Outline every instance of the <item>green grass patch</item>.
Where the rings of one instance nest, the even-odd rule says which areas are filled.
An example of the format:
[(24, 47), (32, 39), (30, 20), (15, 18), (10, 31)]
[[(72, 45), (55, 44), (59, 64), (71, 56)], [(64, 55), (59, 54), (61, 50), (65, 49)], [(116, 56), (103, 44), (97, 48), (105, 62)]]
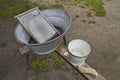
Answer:
[[(24, 1), (20, 0), (22, 1), (18, 0), (19, 1), (14, 0), (10, 0), (10, 2), (7, 0), (2, 0), (2, 2), (0, 2), (0, 8), (1, 6), (0, 11), (0, 18), (3, 18), (12, 17), (25, 11), (26, 11), (31, 8), (31, 6), (30, 2), (26, 1)], [(7, 3), (4, 3), (5, 2)]]
[[(106, 14), (106, 12), (103, 6), (102, 0), (63, 0), (59, 1), (61, 0), (56, 0), (56, 3), (60, 3), (61, 2), (67, 4), (73, 5), (80, 4), (81, 5), (82, 3), (82, 6), (79, 6), (83, 8), (86, 7), (84, 5), (85, 3), (86, 6), (90, 8), (90, 10), (94, 11), (96, 16), (105, 16)], [(90, 16), (93, 16), (94, 13), (90, 13), (93, 14)], [(89, 15), (89, 14), (88, 13), (88, 15)], [(83, 3), (84, 3), (84, 4), (83, 4)]]
[(29, 9), (29, 6), (25, 5), (27, 6), (18, 6), (5, 9), (3, 8), (0, 9), (0, 17), (12, 17), (27, 10)]
[(44, 4), (44, 5), (32, 3), (32, 2), (21, 0), (0, 0), (0, 18), (3, 18), (12, 17), (16, 15), (26, 11), (34, 7), (37, 7), (38, 6), (40, 10), (47, 9), (57, 8), (58, 9), (63, 9), (63, 6), (59, 4)]
[(2, 4), (15, 1), (17, 0), (0, 0), (0, 4)]
[(92, 10), (94, 11), (96, 16), (105, 16), (106, 14), (106, 12), (102, 4), (102, 0), (84, 0), (85, 4), (86, 5)]
[(61, 57), (55, 52), (52, 53), (52, 57), (54, 60), (57, 68), (63, 67), (61, 66), (65, 65), (65, 63), (61, 58)]
[(49, 65), (48, 65), (46, 60), (41, 60), (43, 61), (37, 60), (36, 60), (32, 63), (32, 67), (36, 72), (49, 70)]
[(80, 2), (82, 0), (55, 0), (57, 4), (58, 2), (67, 3), (68, 3), (72, 5), (74, 5)]
[(52, 8), (60, 9), (64, 9), (64, 7), (60, 4), (44, 4), (42, 5), (38, 5), (38, 6), (40, 10), (47, 9), (54, 9)]

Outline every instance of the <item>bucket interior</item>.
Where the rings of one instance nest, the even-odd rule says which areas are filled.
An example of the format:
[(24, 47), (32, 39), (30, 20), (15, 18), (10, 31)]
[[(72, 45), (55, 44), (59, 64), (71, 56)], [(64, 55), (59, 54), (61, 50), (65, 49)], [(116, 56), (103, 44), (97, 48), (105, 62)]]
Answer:
[(72, 54), (79, 57), (84, 57), (89, 55), (91, 51), (91, 47), (90, 46), (86, 41), (79, 39), (74, 39), (76, 40), (72, 40), (68, 45), (68, 49), (70, 52)]

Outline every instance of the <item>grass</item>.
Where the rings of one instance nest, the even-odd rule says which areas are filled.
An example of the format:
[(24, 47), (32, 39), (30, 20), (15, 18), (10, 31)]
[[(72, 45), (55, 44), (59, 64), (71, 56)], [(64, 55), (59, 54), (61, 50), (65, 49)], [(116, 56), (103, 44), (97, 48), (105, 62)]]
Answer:
[(94, 11), (96, 16), (105, 16), (106, 14), (106, 12), (102, 4), (102, 0), (84, 0), (85, 5), (86, 5), (93, 11)]
[(0, 12), (0, 17), (11, 17), (16, 15), (29, 9), (29, 6), (20, 6), (22, 7), (15, 6), (17, 7), (13, 7), (6, 9), (2, 9), (1, 7)]
[(1, 0), (0, 3), (0, 8), (1, 6), (0, 11), (0, 18), (12, 17), (27, 10), (31, 8), (30, 4), (31, 3), (27, 1), (23, 1), (17, 0), (19, 1), (13, 0)]
[(48, 4), (40, 5), (42, 4), (39, 5), (28, 1), (18, 0), (0, 0), (0, 18), (3, 18), (12, 17), (16, 15), (26, 11), (34, 7), (38, 6), (40, 10), (45, 9), (49, 9), (56, 8), (63, 9), (63, 6), (59, 4)]
[[(68, 3), (72, 5), (80, 4), (81, 5), (82, 4), (82, 6), (79, 6), (83, 8), (85, 7), (86, 6), (90, 8), (90, 10), (94, 11), (95, 12), (93, 13), (88, 12), (88, 16), (93, 16), (94, 13), (95, 13), (96, 16), (105, 16), (106, 14), (106, 12), (103, 6), (102, 0), (60, 0), (62, 1), (56, 0), (56, 3), (60, 3), (61, 2), (67, 4)], [(83, 4), (81, 3), (85, 3)], [(90, 13), (90, 14), (89, 15), (89, 13)], [(85, 6), (84, 5), (85, 4)]]
[(16, 1), (14, 0), (0, 0), (0, 4), (9, 3), (7, 2)]
[(49, 70), (49, 65), (48, 65), (46, 60), (38, 61), (40, 60), (36, 60), (32, 63), (32, 67), (36, 72)]
[(97, 14), (93, 11), (89, 10), (88, 12), (87, 10), (87, 17), (91, 17)]
[(64, 7), (60, 4), (45, 4), (43, 5), (39, 5), (39, 9), (41, 10), (46, 9), (54, 9), (52, 8), (60, 9), (64, 9)]
[(68, 3), (72, 5), (74, 5), (80, 2), (80, 0), (56, 0), (56, 4), (57, 3), (61, 1), (63, 3)]
[(53, 52), (52, 54), (52, 58), (53, 58), (57, 67), (58, 68), (63, 67), (61, 66), (65, 65), (65, 63), (56, 52)]
[[(34, 7), (38, 6), (40, 10), (45, 9), (50, 9), (55, 8), (59, 9), (63, 9), (65, 8), (61, 5), (63, 4), (35, 4), (28, 1), (20, 0), (0, 0), (0, 18), (3, 18), (12, 17), (23, 12), (28, 10)], [(93, 11), (94, 11), (96, 16), (105, 16), (106, 14), (104, 7), (102, 5), (102, 0), (82, 0), (85, 4), (87, 6)], [(62, 1), (56, 0), (57, 3), (63, 2), (64, 3), (68, 2), (68, 3), (72, 4), (76, 4), (80, 3), (81, 0), (60, 0)], [(88, 16), (91, 16), (92, 13), (89, 14), (89, 12), (88, 12)]]
[[(50, 62), (46, 60), (48, 59), (40, 59), (42, 60), (36, 59), (38, 60), (33, 61), (32, 65), (31, 65), (33, 70), (36, 72), (42, 71), (46, 71), (52, 69), (51, 64), (52, 63), (48, 63)], [(55, 68), (57, 69), (62, 68), (65, 64), (65, 63), (61, 58), (56, 52), (54, 52), (52, 53), (50, 58), (54, 61), (51, 62), (54, 63)], [(52, 64), (52, 66), (53, 66), (53, 65)]]

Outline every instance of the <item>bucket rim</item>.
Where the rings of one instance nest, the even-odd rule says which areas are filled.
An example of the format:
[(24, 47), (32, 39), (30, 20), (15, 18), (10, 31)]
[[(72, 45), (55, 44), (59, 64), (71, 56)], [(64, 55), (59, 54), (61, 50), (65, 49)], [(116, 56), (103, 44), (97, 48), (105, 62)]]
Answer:
[[(77, 56), (73, 54), (69, 50), (67, 45), (67, 50), (68, 50), (69, 54), (73, 55), (74, 56), (78, 58), (85, 58), (85, 57), (88, 57), (92, 51), (91, 47), (88, 42), (82, 39), (74, 39), (74, 40), (81, 40), (87, 43), (89, 45), (90, 48), (89, 54), (86, 55), (86, 56), (83, 56), (83, 57), (80, 56)], [(71, 41), (69, 43), (70, 43)], [(73, 41), (73, 40), (72, 41)], [(69, 44), (68, 45), (69, 45)]]

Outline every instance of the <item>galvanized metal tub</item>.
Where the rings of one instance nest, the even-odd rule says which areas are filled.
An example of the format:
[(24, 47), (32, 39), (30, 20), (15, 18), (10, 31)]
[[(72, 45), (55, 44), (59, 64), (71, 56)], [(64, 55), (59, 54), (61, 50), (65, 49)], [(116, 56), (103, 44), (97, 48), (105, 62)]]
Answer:
[(27, 45), (28, 47), (32, 49), (34, 53), (41, 55), (47, 54), (51, 53), (57, 49), (57, 48), (61, 43), (65, 34), (69, 28), (71, 24), (71, 19), (70, 15), (69, 15), (65, 12), (63, 10), (53, 9), (45, 9), (47, 10), (43, 10), (42, 12), (51, 23), (56, 27), (60, 28), (63, 32), (61, 35), (51, 40), (41, 44), (30, 44), (29, 42), (30, 36), (22, 26), (19, 22), (18, 24), (15, 28), (14, 32), (15, 38), (19, 43)]

